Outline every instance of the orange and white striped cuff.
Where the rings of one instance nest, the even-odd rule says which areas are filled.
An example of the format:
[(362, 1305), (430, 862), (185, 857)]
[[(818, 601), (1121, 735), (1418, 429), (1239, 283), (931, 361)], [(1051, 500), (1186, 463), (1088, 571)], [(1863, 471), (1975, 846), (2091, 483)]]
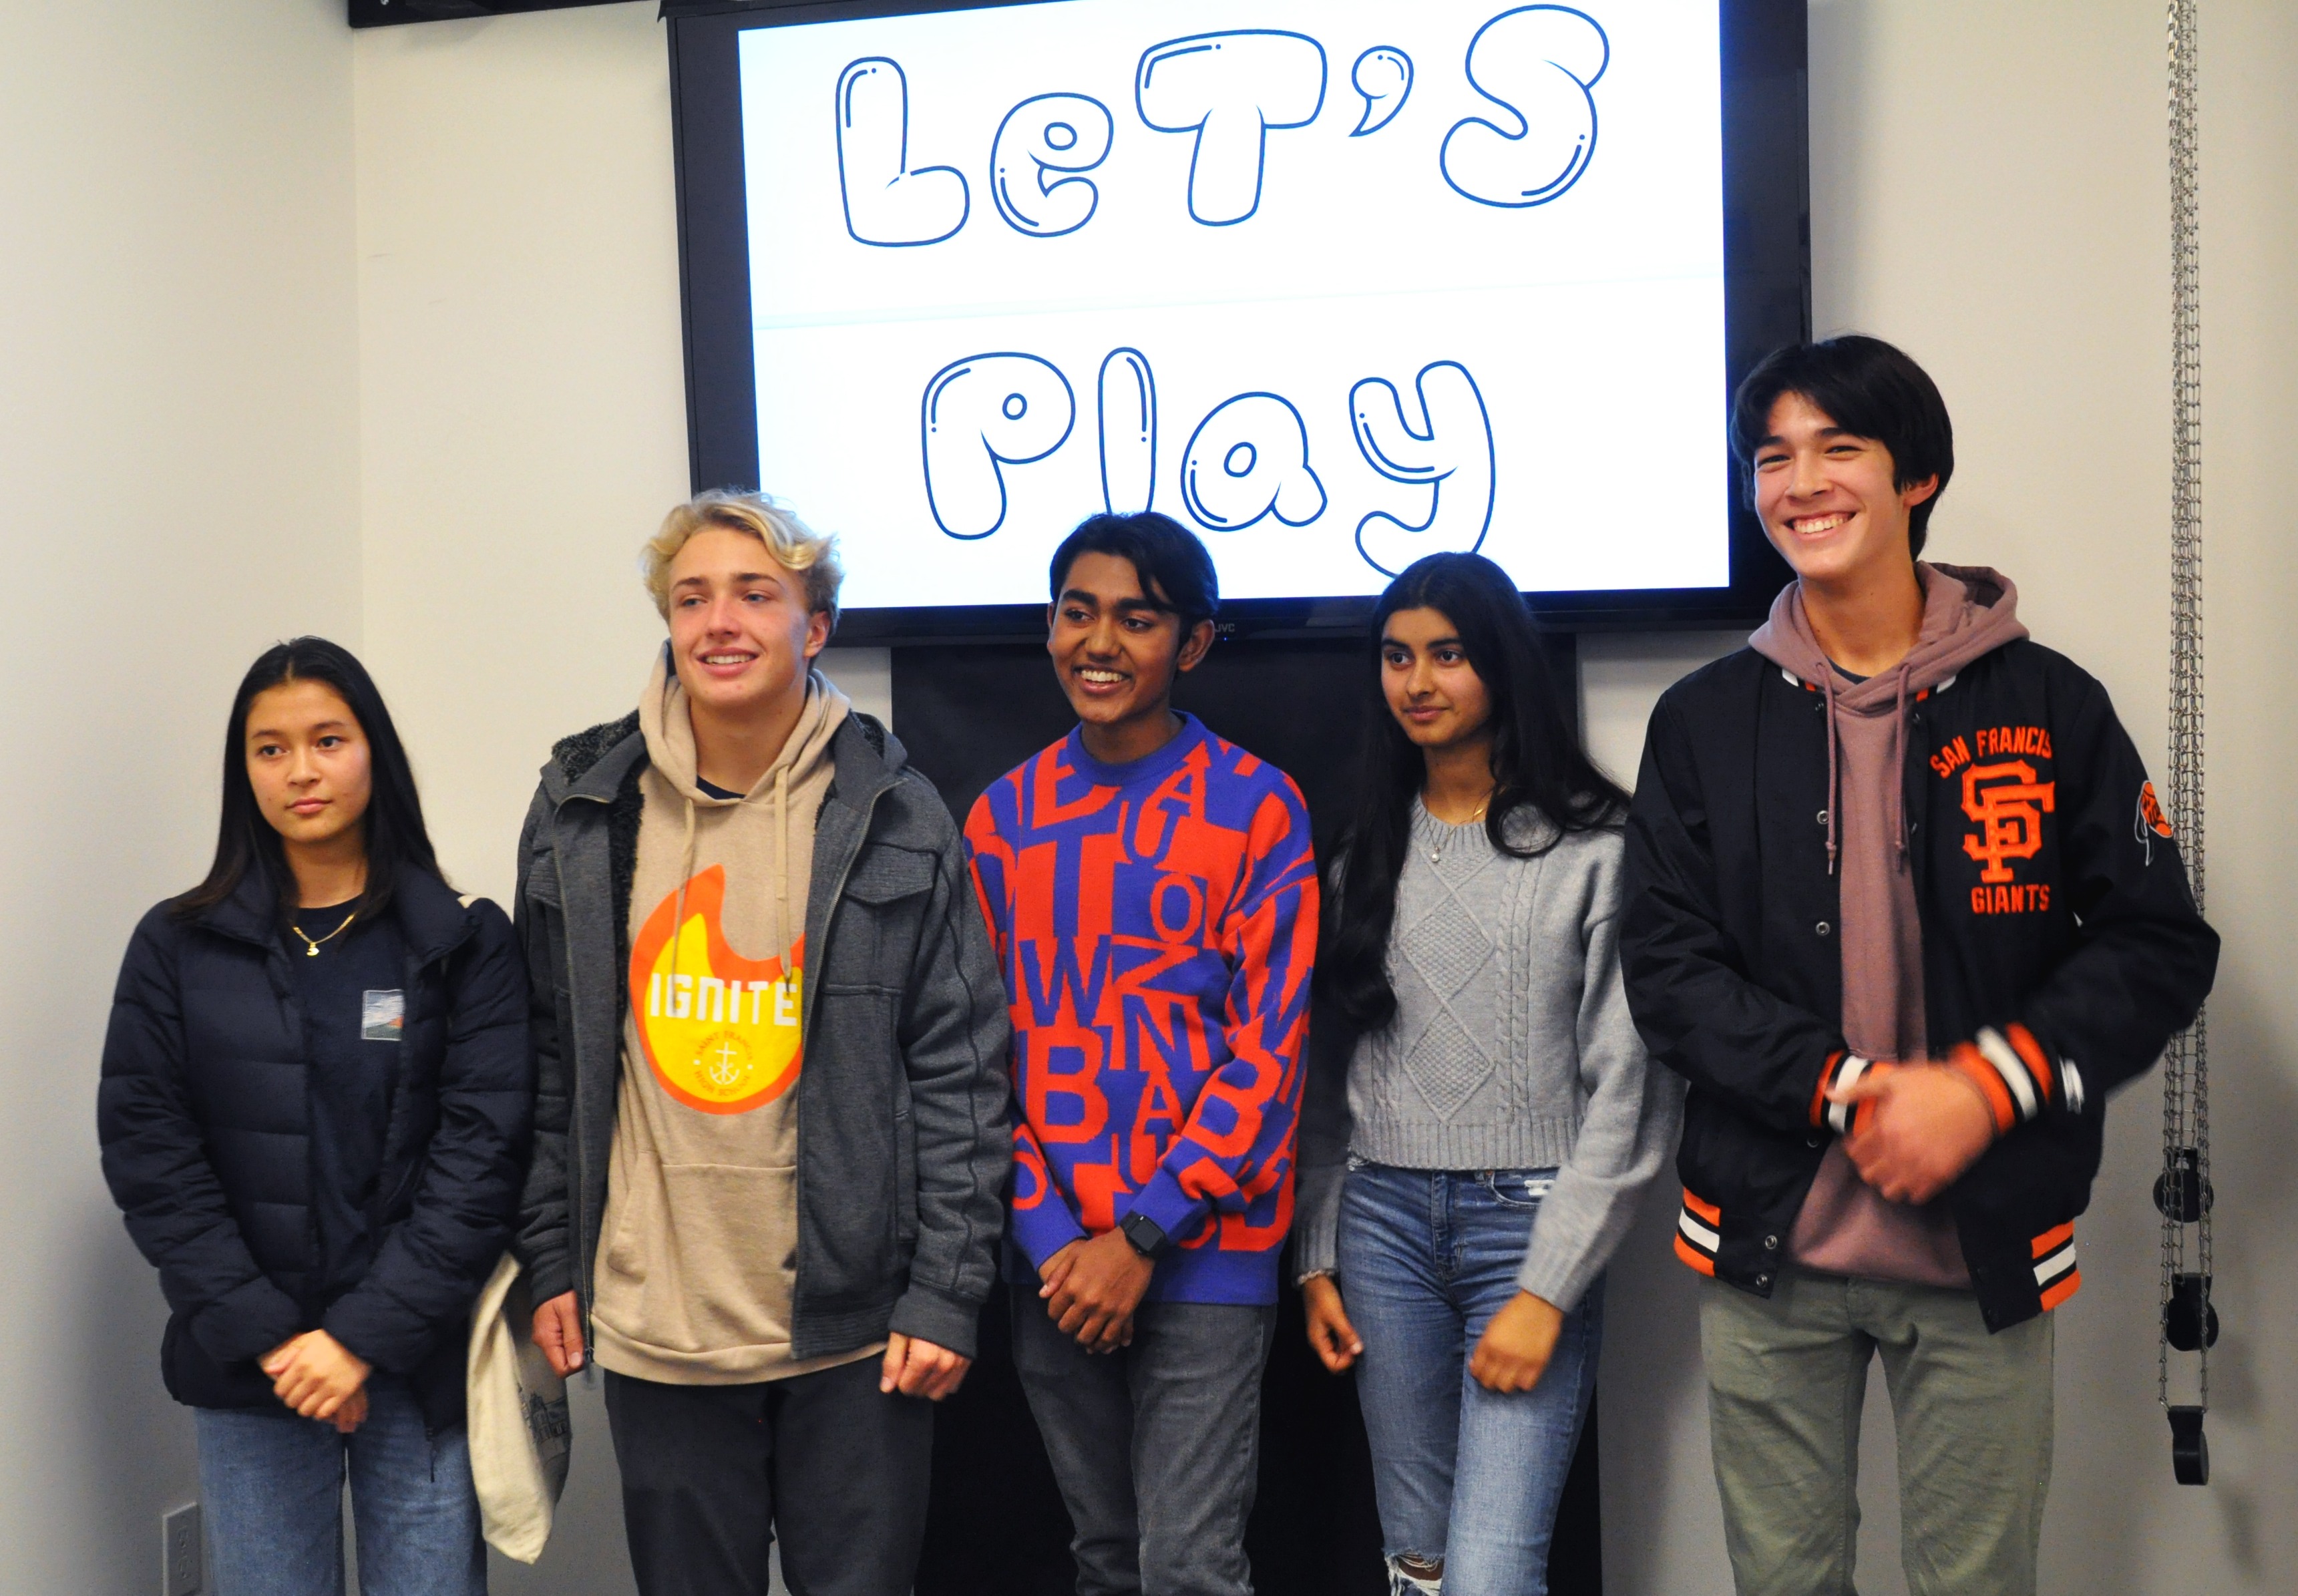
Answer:
[(1694, 1271), (1713, 1278), (1720, 1243), (1721, 1209), (1698, 1197), (1687, 1187), (1683, 1193), (1674, 1247), (1677, 1257)]
[(2054, 1310), (2080, 1289), (2081, 1278), (2077, 1261), (2073, 1224), (2071, 1220), (2034, 1238), (2031, 1244), (2034, 1264), (2034, 1275), (2041, 1294), (2041, 1307), (2046, 1311)]
[(2013, 1023), (2001, 1030), (1983, 1027), (1971, 1041), (1956, 1046), (1947, 1062), (1970, 1077), (1988, 1099), (1999, 1134), (2040, 1116), (2057, 1096), (2071, 1112), (2081, 1112), (2085, 1090), (2079, 1071), (2070, 1059), (2054, 1061), (2024, 1025)]
[(1869, 1110), (1867, 1104), (1856, 1105), (1829, 1101), (1829, 1093), (1851, 1087), (1871, 1073), (1886, 1071), (1891, 1066), (1855, 1054), (1841, 1052), (1834, 1055), (1823, 1073), (1813, 1104), (1812, 1122), (1815, 1128), (1832, 1130), (1839, 1135), (1847, 1135)]

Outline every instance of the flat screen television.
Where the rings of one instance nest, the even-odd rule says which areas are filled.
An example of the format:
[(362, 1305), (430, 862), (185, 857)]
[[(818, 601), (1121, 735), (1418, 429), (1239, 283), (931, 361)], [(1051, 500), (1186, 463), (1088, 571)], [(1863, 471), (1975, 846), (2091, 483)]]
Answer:
[(847, 570), (841, 641), (1008, 638), (1041, 630), (1049, 552), (1086, 514), (1156, 508), (1197, 530), (1217, 560), (1228, 619), (1244, 632), (1296, 633), (1360, 625), (1388, 577), (1425, 552), (1476, 549), (1507, 567), (1550, 623), (1572, 627), (1730, 624), (1758, 616), (1786, 574), (1734, 491), (1724, 427), (1730, 388), (1766, 349), (1808, 335), (1804, 0), (1598, 0), (1510, 6), (1502, 0), (832, 0), (678, 18), (671, 24), (693, 481), (763, 488), (841, 541)]

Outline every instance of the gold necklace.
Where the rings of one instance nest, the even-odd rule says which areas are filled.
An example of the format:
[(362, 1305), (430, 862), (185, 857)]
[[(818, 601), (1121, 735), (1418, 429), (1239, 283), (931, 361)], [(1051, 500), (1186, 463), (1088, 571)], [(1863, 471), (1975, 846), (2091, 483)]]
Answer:
[[(1486, 815), (1494, 790), (1489, 790), (1485, 797), (1467, 820), (1459, 823), (1463, 826), (1471, 826), (1481, 823)], [(1433, 848), (1428, 850), (1428, 856), (1432, 864), (1441, 864), (1441, 849)], [(1452, 823), (1443, 822), (1430, 811), (1431, 818), (1438, 820), (1440, 824), (1450, 826)], [(1426, 801), (1424, 797), (1422, 807), (1426, 808)]]
[(300, 926), (291, 922), (290, 930), (307, 944), (307, 957), (318, 957), (320, 946), (343, 933), (356, 917), (358, 910), (354, 909), (335, 930), (315, 940), (303, 932)]

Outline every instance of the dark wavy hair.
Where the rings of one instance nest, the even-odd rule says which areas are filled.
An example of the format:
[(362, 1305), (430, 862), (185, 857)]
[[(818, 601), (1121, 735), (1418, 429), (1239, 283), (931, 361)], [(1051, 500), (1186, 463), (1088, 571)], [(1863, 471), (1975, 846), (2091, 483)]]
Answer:
[(273, 688), (301, 680), (324, 683), (343, 699), (364, 734), (370, 748), (371, 798), (361, 823), (368, 869), (359, 912), (372, 918), (386, 909), (399, 883), (410, 870), (442, 875), (426, 826), (411, 765), (384, 700), (367, 670), (350, 651), (321, 637), (302, 636), (277, 644), (262, 653), (245, 674), (233, 699), (225, 738), (219, 828), (215, 856), (204, 881), (170, 903), (172, 913), (186, 917), (229, 899), (252, 871), (277, 893), (282, 914), (293, 913), (295, 885), (277, 831), (260, 812), (246, 768), (246, 723), (256, 697)]
[[(1478, 554), (1441, 553), (1422, 558), (1400, 574), (1382, 595), (1372, 621), (1362, 760), (1352, 822), (1343, 836), (1316, 976), (1350, 1023), (1363, 1030), (1379, 1030), (1394, 1019), (1397, 1004), (1386, 965), (1399, 878), (1408, 849), (1415, 799), (1426, 779), (1426, 758), (1390, 713), (1381, 685), (1383, 642), (1387, 621), (1399, 611), (1431, 608), (1447, 617), (1490, 697), (1494, 791), (1484, 821), (1485, 832), (1494, 848), (1523, 859), (1551, 849), (1563, 834), (1621, 824), (1629, 796), (1590, 759), (1568, 720), (1533, 617), (1514, 582), (1500, 566)], [(1552, 823), (1529, 841), (1511, 839), (1510, 816), (1528, 806)]]

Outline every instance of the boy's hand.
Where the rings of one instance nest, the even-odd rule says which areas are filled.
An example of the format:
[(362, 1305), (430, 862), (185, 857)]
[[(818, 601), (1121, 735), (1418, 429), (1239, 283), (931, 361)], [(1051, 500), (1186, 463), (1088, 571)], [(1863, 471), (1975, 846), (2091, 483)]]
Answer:
[(1847, 1090), (1829, 1092), (1831, 1102), (1872, 1105), (1856, 1118), (1844, 1145), (1862, 1178), (1889, 1201), (1918, 1205), (1931, 1201), (1960, 1178), (1993, 1142), (1996, 1134), (1993, 1112), (1980, 1087), (1955, 1068), (1928, 1063), (1870, 1071)]
[(1130, 1319), (1152, 1278), (1154, 1263), (1137, 1252), (1120, 1230), (1111, 1230), (1090, 1239), (1072, 1243), (1057, 1252), (1041, 1269), (1041, 1298), (1046, 1300), (1048, 1313), (1065, 1335), (1071, 1336), (1089, 1351), (1106, 1352), (1129, 1340)]
[(557, 1375), (565, 1379), (582, 1368), (586, 1359), (579, 1304), (575, 1292), (569, 1290), (536, 1306), (533, 1318), (533, 1340)]
[(972, 1360), (922, 1339), (894, 1333), (889, 1335), (881, 1363), (881, 1393), (923, 1397), (937, 1403), (955, 1392), (970, 1369)]

